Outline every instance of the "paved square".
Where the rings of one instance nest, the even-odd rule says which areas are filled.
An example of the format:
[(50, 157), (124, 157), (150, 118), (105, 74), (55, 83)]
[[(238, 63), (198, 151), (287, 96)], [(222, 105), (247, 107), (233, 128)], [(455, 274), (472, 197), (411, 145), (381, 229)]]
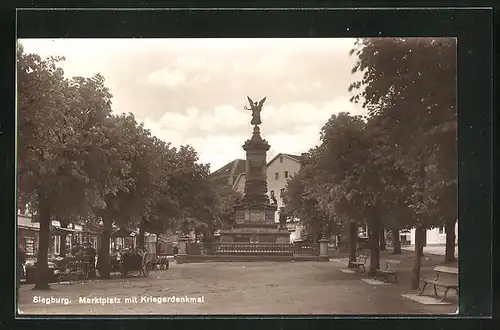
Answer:
[(272, 262), (228, 263), (171, 264), (169, 271), (154, 271), (146, 278), (136, 278), (86, 281), (69, 284), (54, 284), (51, 291), (32, 291), (33, 285), (21, 285), (19, 299), (19, 309), (24, 314), (64, 314), (68, 315), (83, 314), (155, 314), (159, 315), (198, 314), (446, 314), (456, 312), (456, 302), (450, 305), (425, 305), (402, 297), (401, 293), (408, 293), (410, 269), (402, 271), (399, 284), (375, 286), (363, 283), (360, 279), (365, 278), (366, 274), (346, 274), (338, 271), (347, 266), (340, 263), (328, 262)]
[(349, 269), (340, 269), (341, 272), (349, 274), (355, 274), (356, 272), (356, 271)]
[(386, 285), (391, 283), (384, 282), (379, 280), (368, 278), (363, 279), (361, 280), (369, 284), (374, 285)]
[(448, 301), (443, 301), (443, 302), (438, 299), (434, 297), (424, 295), (420, 296), (417, 294), (402, 294), (403, 297), (422, 304), (427, 305), (449, 305), (452, 303)]

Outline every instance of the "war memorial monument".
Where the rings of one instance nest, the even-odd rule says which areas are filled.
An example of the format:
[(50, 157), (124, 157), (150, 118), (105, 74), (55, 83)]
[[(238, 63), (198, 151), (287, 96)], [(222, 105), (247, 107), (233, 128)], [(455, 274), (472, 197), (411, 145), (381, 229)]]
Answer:
[(232, 228), (221, 231), (221, 242), (251, 242), (290, 243), (290, 232), (275, 222), (275, 214), (277, 210), (277, 205), (271, 203), (267, 195), (267, 177), (266, 179), (267, 167), (266, 154), (270, 147), (269, 143), (261, 137), (259, 125), (262, 123), (260, 114), (266, 98), (264, 98), (259, 102), (254, 102), (247, 96), (250, 106), (244, 108), (252, 112), (251, 126), (253, 125), (253, 136), (244, 143), (243, 148), (246, 152), (246, 178), (244, 191), (244, 195), (240, 204), (234, 206), (235, 212), (235, 222)]

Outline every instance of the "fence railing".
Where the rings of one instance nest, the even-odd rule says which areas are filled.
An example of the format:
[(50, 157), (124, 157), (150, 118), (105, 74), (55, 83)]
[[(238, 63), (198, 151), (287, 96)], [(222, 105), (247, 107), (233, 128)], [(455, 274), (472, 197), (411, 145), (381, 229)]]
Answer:
[(187, 243), (186, 248), (187, 255), (269, 255), (292, 256), (318, 256), (318, 250), (315, 245), (306, 245), (302, 244), (299, 246), (292, 243), (269, 243), (267, 242), (251, 243), (231, 242), (233, 243), (211, 242), (213, 243)]
[(312, 245), (308, 245), (294, 246), (293, 253), (294, 256), (315, 256), (319, 255), (319, 251), (316, 244)]

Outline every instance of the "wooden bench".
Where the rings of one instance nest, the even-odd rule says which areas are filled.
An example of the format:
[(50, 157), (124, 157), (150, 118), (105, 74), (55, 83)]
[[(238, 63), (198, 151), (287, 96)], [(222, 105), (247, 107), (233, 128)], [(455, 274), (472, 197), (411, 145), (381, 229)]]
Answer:
[(384, 281), (385, 282), (389, 282), (389, 279), (391, 276), (394, 277), (394, 281), (397, 283), (398, 282), (397, 273), (397, 268), (401, 262), (400, 260), (386, 260), (385, 267), (384, 269), (376, 269), (375, 272), (377, 277), (381, 277)]
[(66, 264), (65, 268), (60, 270), (57, 276), (60, 282), (65, 281), (71, 282), (72, 278), (76, 278), (86, 280), (88, 279), (91, 268), (90, 263), (85, 261), (71, 261)]
[(349, 265), (355, 266), (356, 270), (356, 271), (361, 268), (363, 268), (363, 272), (365, 272), (365, 265), (367, 261), (368, 257), (368, 255), (366, 252), (362, 252), (358, 254), (356, 261), (352, 262), (349, 263)]
[(150, 263), (151, 267), (151, 271), (152, 270), (159, 268), (161, 270), (168, 270), (169, 268), (169, 263), (168, 258), (166, 254), (158, 254), (153, 257)]
[(438, 296), (436, 289), (437, 286), (442, 287), (446, 290), (441, 300), (444, 301), (449, 290), (452, 289), (456, 291), (457, 295), (459, 294), (458, 273), (458, 268), (454, 267), (441, 266), (437, 266), (433, 269), (436, 273), (436, 278), (432, 279), (428, 278), (423, 278), (419, 280), (424, 283), (419, 295), (422, 295), (427, 285), (429, 284), (433, 285), (434, 291), (435, 296)]

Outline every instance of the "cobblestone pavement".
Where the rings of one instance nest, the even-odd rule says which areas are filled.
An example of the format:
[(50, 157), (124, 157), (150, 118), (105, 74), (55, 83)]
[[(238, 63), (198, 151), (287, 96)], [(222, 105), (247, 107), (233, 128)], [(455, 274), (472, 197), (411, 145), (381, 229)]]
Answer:
[[(171, 264), (169, 271), (152, 271), (148, 277), (89, 281), (70, 284), (53, 284), (50, 291), (32, 291), (33, 285), (22, 285), (19, 291), (19, 311), (23, 314), (57, 314), (61, 315), (90, 314), (150, 314), (164, 315), (189, 314), (385, 314), (442, 314), (455, 312), (457, 305), (424, 305), (402, 298), (399, 294), (408, 292), (410, 264), (404, 260), (399, 284), (385, 285), (371, 285), (360, 280), (365, 274), (346, 274), (338, 271), (347, 266), (340, 262), (272, 262)], [(80, 298), (94, 298), (115, 299), (115, 303), (83, 303)], [(423, 272), (433, 267), (439, 260), (423, 260)], [(174, 302), (165, 302), (161, 303), (148, 301), (148, 296), (163, 299), (174, 298)], [(175, 302), (175, 298), (198, 298), (203, 302)], [(39, 302), (42, 298), (59, 300), (49, 304)], [(137, 297), (137, 302), (125, 302), (125, 298)], [(405, 252), (401, 258), (408, 258), (411, 253)]]

